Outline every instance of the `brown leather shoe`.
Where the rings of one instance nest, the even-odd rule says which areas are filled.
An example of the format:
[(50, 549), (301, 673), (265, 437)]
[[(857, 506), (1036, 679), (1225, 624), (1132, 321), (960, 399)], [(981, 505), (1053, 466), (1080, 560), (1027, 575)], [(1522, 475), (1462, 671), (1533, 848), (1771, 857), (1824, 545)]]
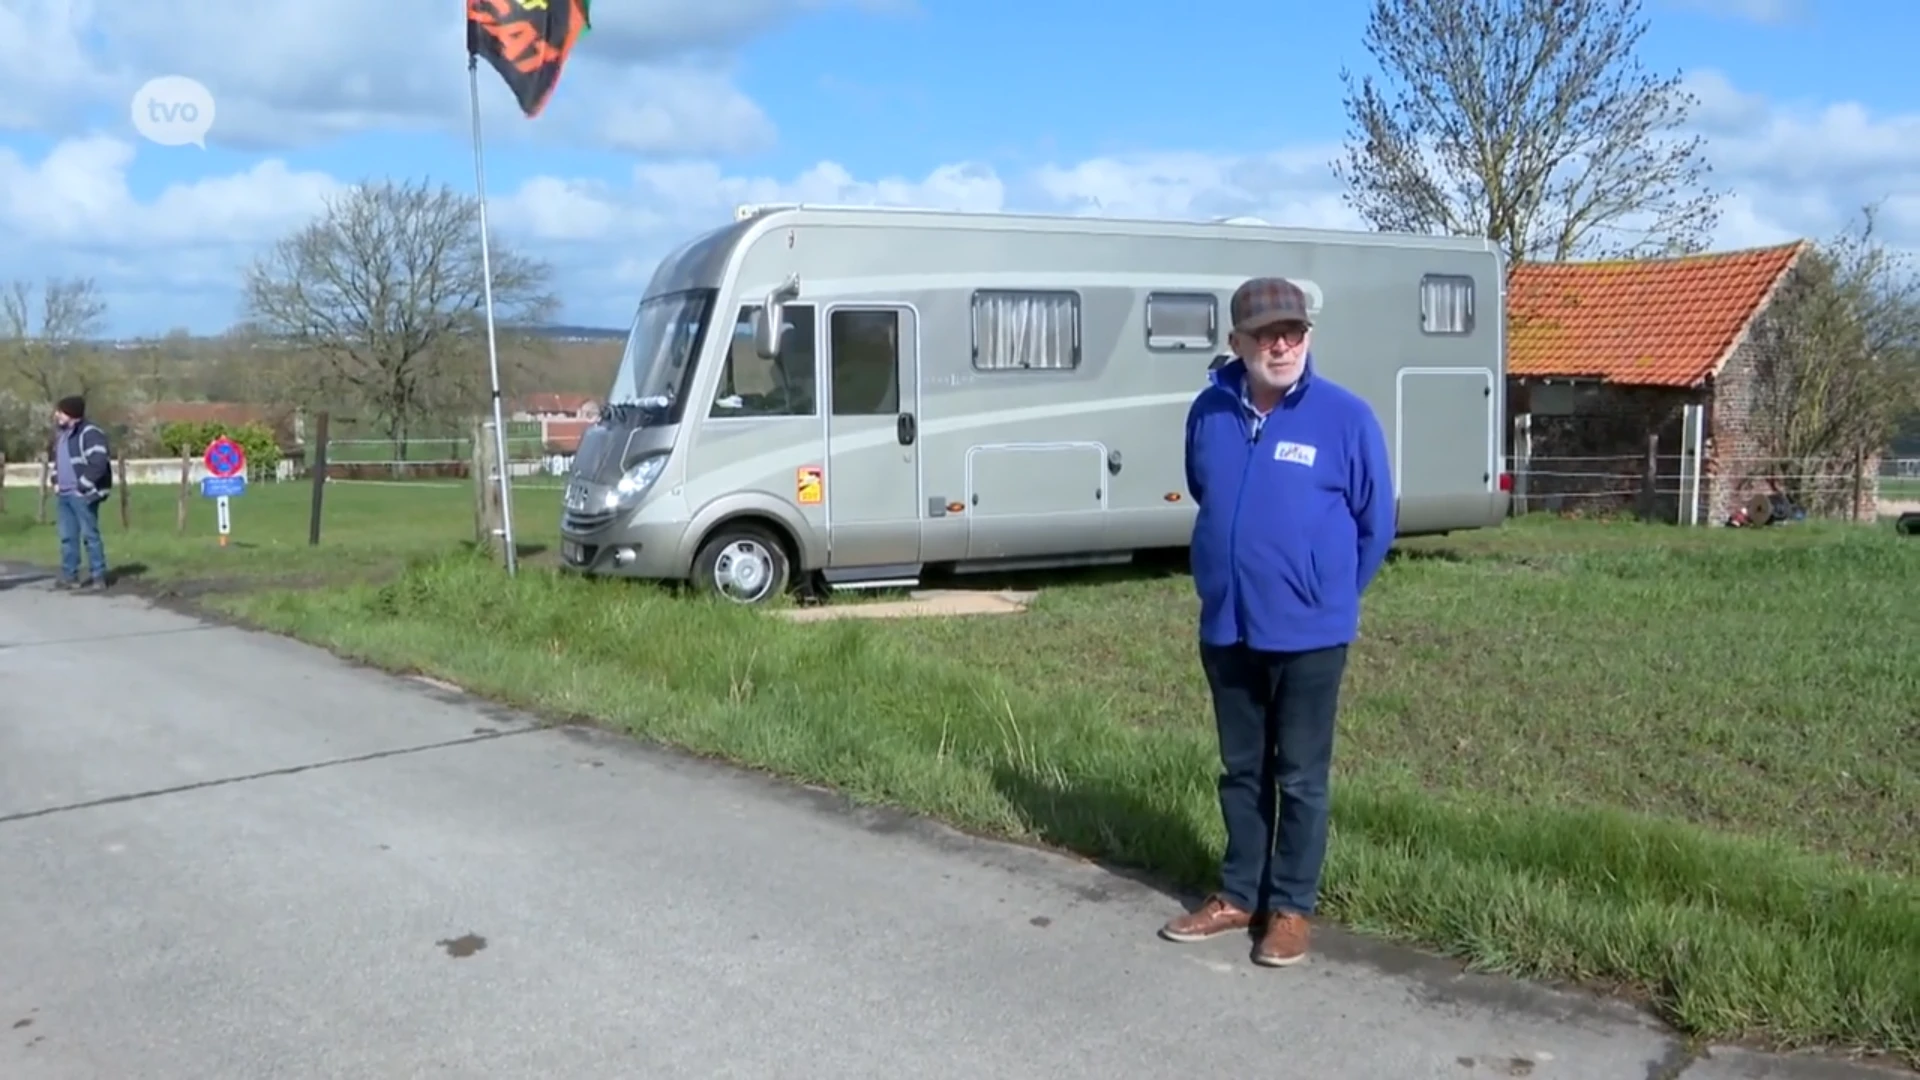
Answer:
[(1178, 943), (1192, 943), (1206, 940), (1224, 933), (1247, 929), (1252, 924), (1252, 915), (1219, 896), (1210, 896), (1197, 910), (1171, 920), (1162, 927), (1159, 933), (1166, 940)]
[(1271, 967), (1284, 967), (1300, 962), (1307, 957), (1310, 934), (1309, 923), (1305, 917), (1291, 912), (1274, 914), (1251, 957), (1256, 964)]

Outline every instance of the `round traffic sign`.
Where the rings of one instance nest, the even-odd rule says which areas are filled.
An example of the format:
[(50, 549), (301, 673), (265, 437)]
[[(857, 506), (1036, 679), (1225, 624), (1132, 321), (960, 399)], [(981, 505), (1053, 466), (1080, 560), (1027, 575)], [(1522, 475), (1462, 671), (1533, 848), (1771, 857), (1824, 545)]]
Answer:
[(239, 445), (227, 438), (223, 437), (215, 440), (209, 445), (205, 453), (205, 463), (209, 471), (214, 477), (224, 479), (241, 475), (246, 470), (246, 461), (244, 452)]

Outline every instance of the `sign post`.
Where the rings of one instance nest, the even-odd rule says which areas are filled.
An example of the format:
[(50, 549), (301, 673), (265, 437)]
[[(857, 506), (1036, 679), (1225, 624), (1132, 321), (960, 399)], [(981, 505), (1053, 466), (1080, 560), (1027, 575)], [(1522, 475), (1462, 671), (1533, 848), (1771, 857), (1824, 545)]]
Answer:
[(246, 493), (246, 458), (241, 446), (222, 436), (209, 444), (204, 456), (204, 462), (211, 476), (201, 482), (202, 496), (215, 499), (219, 545), (224, 547), (228, 546), (231, 529), (231, 514), (230, 499)]

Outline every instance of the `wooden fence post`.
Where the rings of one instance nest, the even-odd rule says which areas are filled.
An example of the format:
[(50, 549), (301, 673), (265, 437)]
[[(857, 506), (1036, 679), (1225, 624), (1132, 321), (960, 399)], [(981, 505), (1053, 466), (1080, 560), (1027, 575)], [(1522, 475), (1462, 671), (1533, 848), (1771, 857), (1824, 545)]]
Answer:
[(128, 481), (129, 473), (125, 448), (122, 446), (117, 450), (118, 460), (119, 508), (123, 531), (131, 528), (130, 513), (130, 489)]
[(468, 459), (473, 462), (468, 469), (474, 483), (474, 544), (492, 555), (499, 552), (499, 495), (493, 483), (493, 435), (488, 433), (488, 421), (474, 421), (468, 444)]
[(499, 499), (499, 478), (508, 465), (499, 458), (499, 448), (493, 445), (493, 422), (483, 418), (472, 425), (472, 449), (470, 470), (474, 481), (474, 541), (503, 566), (507, 561), (507, 539), (503, 534), (507, 528), (507, 514)]
[(1523, 516), (1529, 512), (1529, 480), (1532, 456), (1532, 413), (1521, 413), (1513, 417), (1510, 449), (1512, 489), (1511, 494), (1511, 515)]
[(1657, 434), (1652, 434), (1648, 436), (1646, 458), (1641, 479), (1640, 515), (1643, 522), (1650, 523), (1656, 521), (1658, 500), (1658, 454), (1659, 440)]
[(330, 423), (330, 412), (323, 411), (318, 414), (309, 462), (309, 468), (312, 475), (312, 488), (310, 509), (309, 546), (317, 546), (320, 540), (322, 524), (324, 492), (328, 468), (328, 447)]
[(183, 450), (180, 466), (180, 477), (177, 502), (176, 529), (178, 534), (184, 535), (187, 528), (191, 466), (191, 456)]
[(1866, 455), (1864, 450), (1856, 450), (1852, 486), (1852, 505), (1848, 518), (1854, 522), (1862, 521), (1866, 463)]
[(487, 503), (486, 458), (483, 451), (484, 439), (484, 426), (477, 422), (473, 425), (469, 443), (469, 475), (473, 488), (474, 510), (474, 537), (476, 545), (486, 548), (490, 543), (491, 537), (487, 527)]

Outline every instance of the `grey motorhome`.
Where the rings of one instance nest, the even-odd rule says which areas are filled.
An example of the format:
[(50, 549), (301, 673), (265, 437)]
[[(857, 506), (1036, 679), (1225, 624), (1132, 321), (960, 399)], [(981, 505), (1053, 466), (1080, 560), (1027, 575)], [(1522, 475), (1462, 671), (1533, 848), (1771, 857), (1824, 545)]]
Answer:
[(1389, 439), (1401, 536), (1492, 526), (1504, 519), (1504, 270), (1498, 250), (1480, 239), (1314, 231), (1235, 221), (1209, 223), (788, 205), (741, 208), (736, 221), (697, 238), (663, 259), (640, 303), (603, 417), (585, 433), (573, 464), (562, 517), (563, 563), (586, 573), (689, 580), (732, 600), (757, 604), (802, 581), (838, 587), (916, 583), (925, 571), (1086, 564), (1187, 545), (1195, 509), (1183, 480), (1184, 415), (1226, 347), (1225, 307), (1232, 290), (1250, 275), (1284, 275), (1303, 287), (1315, 307), (1315, 367), (1372, 403)]

